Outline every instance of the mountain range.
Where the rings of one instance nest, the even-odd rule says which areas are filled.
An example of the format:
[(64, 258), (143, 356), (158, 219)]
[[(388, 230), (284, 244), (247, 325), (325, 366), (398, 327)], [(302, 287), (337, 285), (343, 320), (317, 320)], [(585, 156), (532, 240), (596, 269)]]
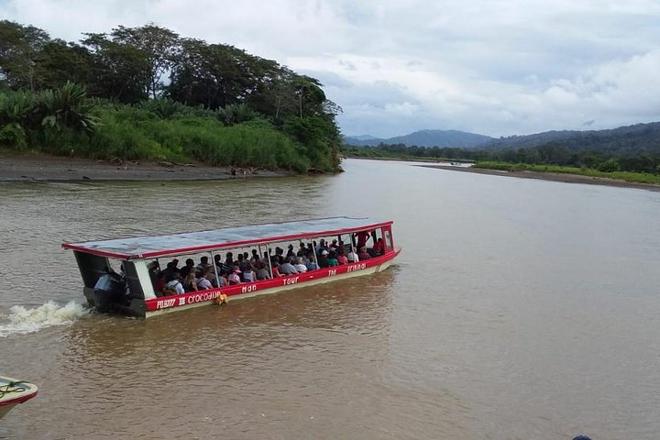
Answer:
[(381, 144), (393, 145), (398, 144), (403, 144), (407, 146), (418, 146), (431, 147), (435, 146), (442, 147), (455, 147), (473, 149), (495, 139), (488, 136), (472, 133), (454, 130), (421, 130), (402, 136), (387, 138), (379, 138), (367, 135), (345, 137), (344, 142), (349, 145), (360, 146), (375, 146)]
[(407, 146), (423, 146), (452, 147), (479, 150), (498, 150), (540, 147), (546, 145), (562, 146), (574, 151), (585, 150), (605, 151), (617, 154), (633, 153), (637, 154), (644, 153), (660, 154), (660, 122), (652, 122), (620, 127), (612, 129), (576, 131), (578, 130), (549, 131), (528, 135), (513, 136), (494, 138), (477, 134), (451, 130), (424, 130), (415, 132), (408, 135), (384, 139), (367, 136), (353, 137), (346, 137), (345, 142), (350, 145), (361, 146), (377, 145), (381, 143), (388, 145), (403, 144)]

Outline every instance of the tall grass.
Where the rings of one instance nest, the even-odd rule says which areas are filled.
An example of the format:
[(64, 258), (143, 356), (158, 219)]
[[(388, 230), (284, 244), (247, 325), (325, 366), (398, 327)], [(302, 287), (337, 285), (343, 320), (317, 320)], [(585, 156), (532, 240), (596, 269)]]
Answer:
[(475, 163), (474, 168), (489, 169), (507, 171), (525, 171), (579, 175), (597, 178), (605, 178), (625, 181), (635, 183), (660, 184), (660, 175), (644, 173), (622, 171), (606, 172), (597, 170), (590, 168), (582, 168), (566, 166), (538, 164), (510, 163), (505, 162), (484, 161)]
[[(307, 148), (266, 121), (239, 108), (231, 109), (233, 119), (228, 122), (226, 112), (216, 112), (165, 101), (153, 101), (134, 106), (98, 102), (80, 115), (71, 111), (65, 114), (54, 105), (51, 113), (41, 111), (35, 121), (36, 110), (45, 98), (25, 92), (11, 92), (0, 96), (0, 147), (16, 150), (30, 149), (55, 154), (104, 159), (188, 161), (200, 161), (211, 165), (281, 169), (304, 172), (313, 167), (331, 171), (322, 161), (320, 167)], [(87, 120), (94, 121), (93, 127), (85, 124)], [(82, 100), (81, 107), (89, 102)], [(248, 122), (235, 123), (241, 119)]]

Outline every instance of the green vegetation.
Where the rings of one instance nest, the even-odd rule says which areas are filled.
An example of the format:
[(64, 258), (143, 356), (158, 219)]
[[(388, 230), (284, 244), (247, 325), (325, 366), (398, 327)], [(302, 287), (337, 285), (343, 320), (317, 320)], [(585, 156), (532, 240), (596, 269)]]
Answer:
[(528, 171), (578, 175), (601, 178), (613, 179), (636, 183), (655, 184), (660, 184), (660, 175), (656, 174), (619, 171), (613, 171), (609, 172), (588, 168), (584, 168), (565, 166), (538, 164), (509, 163), (505, 162), (482, 161), (475, 164), (475, 168), (509, 171)]
[(135, 28), (117, 27), (108, 34), (88, 34), (79, 44), (51, 38), (41, 29), (0, 20), (0, 148), (20, 151), (29, 149), (54, 154), (101, 158), (164, 160), (176, 161), (197, 160), (210, 164), (247, 167), (282, 168), (299, 172), (314, 171), (330, 172), (339, 170), (339, 132), (334, 118), (342, 110), (326, 98), (318, 80), (294, 72), (274, 61), (254, 56), (231, 46), (180, 37), (172, 31), (152, 25)]
[(659, 183), (660, 177), (660, 141), (656, 140), (657, 150), (647, 146), (638, 150), (633, 142), (627, 149), (620, 146), (616, 149), (603, 149), (569, 148), (559, 143), (551, 143), (532, 147), (513, 149), (506, 148), (500, 149), (476, 150), (452, 148), (406, 146), (402, 144), (367, 147), (343, 146), (342, 153), (348, 157), (384, 158), (407, 160), (475, 161), (483, 168), (565, 173), (619, 179), (632, 182), (651, 183)]

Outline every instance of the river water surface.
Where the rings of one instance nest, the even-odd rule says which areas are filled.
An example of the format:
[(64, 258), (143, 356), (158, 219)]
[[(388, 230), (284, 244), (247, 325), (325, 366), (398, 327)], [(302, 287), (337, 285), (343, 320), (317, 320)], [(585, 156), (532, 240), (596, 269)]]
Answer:
[[(0, 424), (0, 439), (248, 439), (339, 438), (450, 439), (569, 439), (582, 431), (595, 439), (656, 439), (660, 437), (660, 192), (540, 181), (420, 168), (403, 163), (349, 160), (339, 176), (182, 183), (21, 183), (0, 186), (0, 374), (31, 380), (40, 386), (39, 397), (13, 410)], [(86, 314), (82, 308), (81, 282), (72, 253), (60, 249), (61, 242), (202, 229), (336, 215), (369, 216), (394, 219), (394, 240), (404, 249), (395, 266), (383, 273), (232, 303), (221, 309), (211, 306), (146, 321)]]

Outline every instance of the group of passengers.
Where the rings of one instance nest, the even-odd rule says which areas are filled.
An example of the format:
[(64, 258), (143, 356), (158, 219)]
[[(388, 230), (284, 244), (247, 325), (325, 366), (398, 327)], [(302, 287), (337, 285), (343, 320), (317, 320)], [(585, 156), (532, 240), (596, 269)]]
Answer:
[[(198, 265), (192, 258), (186, 259), (183, 266), (179, 268), (179, 259), (174, 259), (168, 263), (165, 269), (161, 270), (158, 261), (151, 262), (148, 267), (152, 283), (157, 296), (166, 296), (239, 284), (303, 273), (314, 270), (363, 261), (383, 254), (385, 250), (383, 239), (364, 231), (356, 234), (358, 252), (356, 253), (352, 245), (345, 245), (343, 241), (333, 240), (329, 243), (323, 239), (306, 244), (300, 241), (297, 251), (292, 243), (286, 250), (276, 247), (274, 252), (267, 252), (260, 256), (257, 250), (253, 249), (251, 253), (246, 252), (237, 254), (235, 259), (233, 252), (227, 252), (223, 262), (221, 255), (216, 254), (212, 264), (207, 256), (202, 256)], [(366, 244), (373, 236), (374, 244), (371, 248), (367, 248)]]

